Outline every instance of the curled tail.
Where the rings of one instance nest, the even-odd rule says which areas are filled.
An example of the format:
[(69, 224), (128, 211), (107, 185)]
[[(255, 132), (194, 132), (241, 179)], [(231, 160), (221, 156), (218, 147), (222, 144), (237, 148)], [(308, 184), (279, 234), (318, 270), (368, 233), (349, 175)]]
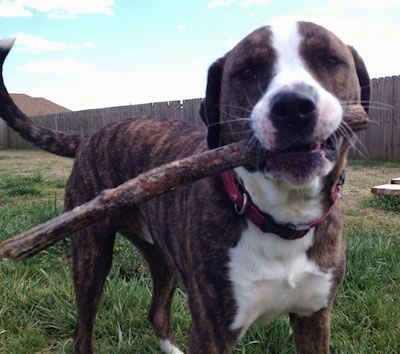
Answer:
[(74, 157), (76, 153), (77, 148), (84, 138), (84, 135), (77, 135), (60, 132), (42, 127), (34, 122), (28, 117), (15, 105), (8, 92), (4, 84), (3, 75), (3, 64), (14, 43), (15, 39), (4, 39), (0, 41), (0, 117), (14, 130), (24, 139), (34, 144), (40, 148), (47, 151), (61, 156), (70, 157)]

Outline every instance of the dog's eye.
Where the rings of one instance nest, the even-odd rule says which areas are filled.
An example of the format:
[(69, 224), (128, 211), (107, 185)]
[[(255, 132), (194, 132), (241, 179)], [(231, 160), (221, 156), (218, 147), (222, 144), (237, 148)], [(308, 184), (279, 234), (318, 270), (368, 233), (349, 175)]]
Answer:
[(253, 70), (249, 68), (246, 68), (238, 72), (238, 76), (239, 76), (243, 79), (247, 80), (251, 80), (256, 79), (256, 75), (254, 71)]
[(332, 69), (336, 68), (342, 64), (343, 62), (341, 59), (336, 56), (332, 55), (329, 56), (324, 58), (323, 61), (323, 66), (328, 69)]

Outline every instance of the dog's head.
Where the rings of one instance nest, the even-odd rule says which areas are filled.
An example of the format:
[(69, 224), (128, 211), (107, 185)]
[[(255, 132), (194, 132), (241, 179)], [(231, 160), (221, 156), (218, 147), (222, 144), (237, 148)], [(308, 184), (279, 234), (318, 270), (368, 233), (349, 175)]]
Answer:
[[(260, 159), (256, 165), (246, 167), (260, 171), (268, 178), (283, 179), (292, 184), (298, 185), (306, 183), (318, 176), (326, 176), (334, 167), (338, 158), (347, 147), (353, 132), (346, 122), (354, 124), (354, 131), (364, 127), (368, 121), (367, 108), (369, 100), (369, 77), (363, 62), (354, 49), (346, 45), (332, 33), (320, 26), (307, 22), (296, 22), (292, 24), (262, 27), (246, 37), (222, 58), (216, 61), (209, 69), (206, 96), (199, 111), (208, 128), (208, 146), (212, 148), (243, 139), (248, 139), (250, 145), (267, 152), (267, 157)], [(352, 110), (356, 106), (360, 109)]]

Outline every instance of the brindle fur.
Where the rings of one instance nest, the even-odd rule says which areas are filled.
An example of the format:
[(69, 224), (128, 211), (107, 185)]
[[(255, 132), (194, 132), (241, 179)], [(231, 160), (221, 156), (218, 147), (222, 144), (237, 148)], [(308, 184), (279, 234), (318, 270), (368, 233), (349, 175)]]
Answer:
[[(139, 206), (124, 210), (72, 236), (73, 269), (78, 315), (75, 337), (75, 353), (87, 354), (93, 352), (92, 330), (104, 283), (111, 266), (114, 240), (118, 231), (133, 243), (147, 261), (153, 280), (153, 292), (149, 317), (158, 338), (174, 342), (170, 321), (170, 305), (178, 281), (182, 282), (188, 292), (188, 301), (192, 319), (189, 336), (189, 352), (194, 353), (229, 353), (239, 337), (239, 330), (230, 330), (236, 309), (230, 282), (227, 277), (228, 250), (236, 245), (249, 220), (235, 213), (218, 177), (211, 177), (175, 190)], [(245, 138), (252, 142), (248, 121), (231, 119), (246, 117), (267, 86), (274, 57), (273, 48), (264, 45), (270, 35), (266, 27), (253, 33), (225, 56), (212, 65), (209, 71), (206, 97), (201, 108), (202, 117), (209, 126), (208, 131), (177, 121), (144, 117), (116, 122), (105, 127), (88, 137), (57, 132), (40, 127), (30, 121), (11, 101), (2, 82), (0, 90), (0, 114), (7, 123), (24, 137), (44, 149), (60, 155), (75, 157), (74, 166), (66, 187), (65, 206), (68, 210), (93, 198), (103, 189), (114, 187), (146, 170), (200, 151)], [(329, 216), (316, 227), (314, 244), (307, 253), (322, 269), (334, 269), (334, 278), (328, 306), (309, 317), (290, 315), (297, 353), (329, 353), (329, 326), (331, 306), (336, 291), (343, 278), (345, 266), (345, 241), (343, 236), (341, 205), (338, 201)], [(360, 98), (360, 87), (368, 87), (369, 79), (361, 60), (353, 51), (356, 70), (350, 68), (339, 77), (324, 79), (324, 86), (343, 101), (359, 102)], [(323, 200), (326, 209), (332, 204), (332, 192), (344, 166), (349, 141), (348, 137), (337, 139), (339, 153), (335, 168), (325, 180)], [(247, 60), (264, 72), (257, 87), (245, 87), (246, 83), (231, 79), (231, 72)], [(324, 51), (337, 44), (336, 37), (320, 40), (318, 26), (302, 23), (302, 31), (315, 41), (314, 49)], [(367, 101), (369, 93), (365, 89), (361, 91), (361, 99)], [(346, 56), (350, 67), (353, 59)], [(2, 62), (8, 52), (3, 50)], [(309, 67), (316, 74), (318, 68)], [(154, 242), (148, 242), (150, 234)]]

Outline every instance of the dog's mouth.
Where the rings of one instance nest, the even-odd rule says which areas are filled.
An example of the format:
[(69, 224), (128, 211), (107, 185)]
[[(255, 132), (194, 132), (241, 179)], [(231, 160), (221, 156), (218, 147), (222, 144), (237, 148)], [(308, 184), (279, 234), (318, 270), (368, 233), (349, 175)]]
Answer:
[(310, 143), (298, 143), (293, 145), (289, 148), (274, 151), (270, 154), (267, 157), (259, 167), (264, 172), (266, 176), (276, 179), (283, 179), (292, 184), (297, 185), (305, 184), (318, 176), (324, 175), (328, 173), (327, 169), (336, 158), (337, 154), (337, 140), (334, 134), (325, 140), (320, 140)]

